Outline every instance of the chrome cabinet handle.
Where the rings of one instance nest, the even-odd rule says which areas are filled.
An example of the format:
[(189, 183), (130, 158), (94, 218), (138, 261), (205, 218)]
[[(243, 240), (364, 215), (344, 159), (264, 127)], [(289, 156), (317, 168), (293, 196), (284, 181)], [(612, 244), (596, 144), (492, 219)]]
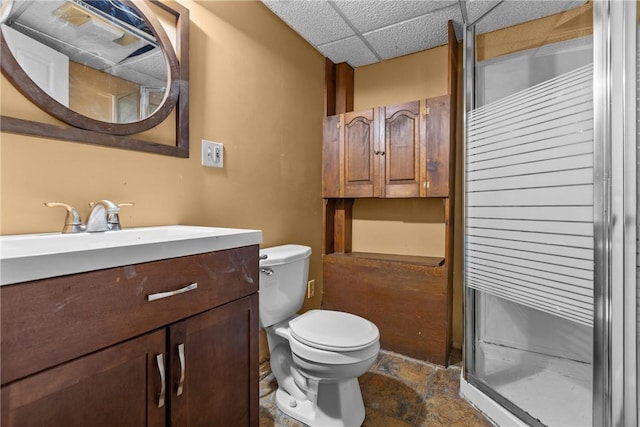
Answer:
[(268, 254), (263, 254), (259, 256), (259, 259), (262, 260), (266, 260), (268, 258)]
[(163, 357), (162, 353), (156, 356), (156, 361), (161, 380), (161, 389), (159, 394), (158, 403), (158, 408), (162, 408), (165, 403), (165, 391), (166, 387), (165, 378), (165, 371)]
[(183, 389), (185, 376), (185, 361), (184, 348), (184, 344), (179, 344), (178, 347), (178, 353), (180, 364), (180, 377), (177, 390), (177, 396), (179, 396), (183, 393)]
[(269, 275), (271, 275), (275, 272), (272, 269), (268, 268), (262, 268), (261, 267), (260, 272)]
[(197, 283), (193, 283), (189, 285), (179, 289), (173, 291), (163, 292), (148, 295), (147, 299), (149, 302), (177, 295), (197, 289), (198, 285)]

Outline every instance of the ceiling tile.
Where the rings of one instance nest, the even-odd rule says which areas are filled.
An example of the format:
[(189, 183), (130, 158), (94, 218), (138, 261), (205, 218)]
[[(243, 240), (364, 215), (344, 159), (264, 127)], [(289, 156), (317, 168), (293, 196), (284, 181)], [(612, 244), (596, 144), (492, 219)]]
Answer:
[(355, 27), (362, 33), (374, 30), (404, 21), (447, 7), (453, 6), (458, 7), (458, 0), (438, 1), (417, 1), (409, 0), (407, 1), (333, 1), (334, 5), (338, 7)]
[(469, 0), (465, 2), (465, 6), (467, 10), (467, 17), (469, 23), (473, 23), (485, 14), (489, 10), (500, 2), (500, 0)]
[[(383, 59), (388, 59), (447, 44), (447, 20), (453, 20), (457, 39), (462, 40), (463, 21), (460, 2), (455, 0), (263, 0), (263, 3), (318, 50), (334, 62), (347, 62), (355, 67), (377, 62), (376, 53)], [(466, 8), (469, 22), (475, 22), (494, 6), (498, 6), (479, 21), (476, 30), (478, 34), (514, 25), (580, 6), (587, 0), (541, 0), (461, 0)], [(366, 43), (359, 38), (356, 31), (366, 39)], [(376, 52), (370, 50), (367, 44)]]
[(299, 34), (314, 46), (335, 41), (354, 35), (353, 30), (344, 21), (331, 5), (325, 1), (292, 1), (266, 0), (262, 2)]
[(448, 39), (447, 19), (462, 19), (460, 9), (456, 7), (455, 10), (449, 8), (438, 11), (398, 24), (364, 34), (365, 38), (383, 59), (388, 59), (407, 54), (446, 44)]
[(338, 41), (318, 46), (318, 50), (335, 63), (347, 62), (353, 67), (357, 67), (374, 63), (379, 61), (376, 57), (368, 48), (359, 37), (355, 36)]

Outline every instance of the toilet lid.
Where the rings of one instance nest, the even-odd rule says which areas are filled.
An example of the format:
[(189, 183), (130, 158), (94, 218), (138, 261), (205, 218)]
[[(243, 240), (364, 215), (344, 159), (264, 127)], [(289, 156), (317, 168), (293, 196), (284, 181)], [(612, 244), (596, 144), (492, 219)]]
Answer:
[(368, 347), (379, 339), (379, 330), (372, 322), (358, 316), (348, 313), (326, 310), (312, 310), (290, 321), (289, 328), (292, 336), (297, 340), (309, 346), (325, 350), (342, 351), (351, 351)]

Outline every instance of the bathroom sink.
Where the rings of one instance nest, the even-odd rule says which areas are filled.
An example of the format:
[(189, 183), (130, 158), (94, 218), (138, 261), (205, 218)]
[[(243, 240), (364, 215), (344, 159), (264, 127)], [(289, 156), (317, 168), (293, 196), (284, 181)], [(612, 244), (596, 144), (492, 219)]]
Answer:
[(54, 233), (0, 236), (0, 285), (4, 285), (101, 269), (228, 249), (262, 243), (262, 232), (258, 230), (172, 225), (165, 226), (132, 228), (109, 232), (68, 234)]

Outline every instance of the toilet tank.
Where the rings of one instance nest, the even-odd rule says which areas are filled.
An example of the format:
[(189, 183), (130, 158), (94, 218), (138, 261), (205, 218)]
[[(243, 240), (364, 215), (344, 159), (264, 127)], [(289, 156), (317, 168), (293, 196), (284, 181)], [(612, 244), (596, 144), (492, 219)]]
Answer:
[(303, 305), (308, 276), (309, 258), (311, 254), (311, 248), (306, 246), (290, 244), (260, 250), (259, 299), (259, 318), (261, 327), (267, 327), (287, 319), (295, 314)]

